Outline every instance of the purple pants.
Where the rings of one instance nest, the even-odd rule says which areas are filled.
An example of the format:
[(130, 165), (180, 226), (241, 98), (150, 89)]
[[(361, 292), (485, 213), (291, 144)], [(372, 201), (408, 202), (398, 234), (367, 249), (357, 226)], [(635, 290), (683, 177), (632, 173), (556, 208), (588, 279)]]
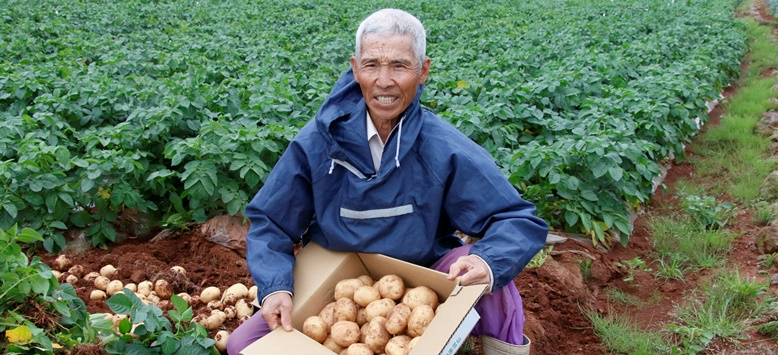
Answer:
[[(472, 336), (486, 335), (511, 344), (523, 345), (523, 335), (524, 317), (521, 297), (513, 282), (482, 297), (474, 307), (481, 317), (479, 321), (471, 332)], [(227, 352), (231, 355), (236, 355), (247, 346), (270, 332), (269, 326), (258, 311), (240, 326), (229, 336), (227, 344)], [(459, 257), (468, 255), (471, 245), (466, 245), (452, 250), (431, 266), (431, 268), (448, 274), (450, 265), (454, 263)]]

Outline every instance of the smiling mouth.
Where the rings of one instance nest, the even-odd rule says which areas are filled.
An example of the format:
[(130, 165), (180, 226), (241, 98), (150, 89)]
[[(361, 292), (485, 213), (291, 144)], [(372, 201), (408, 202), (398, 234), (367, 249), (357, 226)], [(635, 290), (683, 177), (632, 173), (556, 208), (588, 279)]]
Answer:
[(376, 99), (379, 103), (385, 104), (389, 104), (393, 103), (397, 98), (396, 97), (388, 96), (377, 96)]

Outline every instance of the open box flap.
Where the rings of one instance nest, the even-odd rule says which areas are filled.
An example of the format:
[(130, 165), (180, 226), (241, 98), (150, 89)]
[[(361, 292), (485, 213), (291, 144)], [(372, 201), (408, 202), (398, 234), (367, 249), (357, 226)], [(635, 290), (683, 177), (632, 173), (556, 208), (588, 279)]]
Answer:
[(278, 328), (250, 345), (240, 352), (244, 355), (252, 354), (263, 354), (267, 355), (274, 354), (282, 354), (329, 355), (333, 355), (334, 353), (314, 340), (295, 329), (291, 332), (287, 332), (280, 328)]

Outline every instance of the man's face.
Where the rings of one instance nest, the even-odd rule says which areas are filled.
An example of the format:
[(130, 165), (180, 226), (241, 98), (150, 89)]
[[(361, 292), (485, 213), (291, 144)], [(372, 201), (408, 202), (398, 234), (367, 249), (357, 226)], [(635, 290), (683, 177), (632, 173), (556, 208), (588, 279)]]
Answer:
[(419, 62), (413, 51), (413, 37), (409, 35), (380, 36), (369, 34), (362, 37), (361, 52), (360, 58), (352, 57), (351, 62), (356, 81), (359, 83), (371, 117), (377, 126), (384, 122), (390, 122), (394, 124), (401, 114), (411, 103), (417, 92), (418, 85), (425, 82), (429, 74), (430, 60), (426, 57), (420, 69)]

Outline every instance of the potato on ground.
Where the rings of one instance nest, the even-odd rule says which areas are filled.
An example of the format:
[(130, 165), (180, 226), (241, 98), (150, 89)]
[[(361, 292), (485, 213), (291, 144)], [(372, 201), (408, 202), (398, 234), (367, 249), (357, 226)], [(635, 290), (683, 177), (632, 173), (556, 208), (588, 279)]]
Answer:
[(402, 279), (399, 276), (390, 274), (382, 277), (378, 282), (378, 290), (382, 298), (389, 298), (395, 301), (400, 300), (404, 294), (405, 290), (404, 283)]
[(432, 290), (425, 286), (419, 286), (408, 290), (409, 291), (402, 297), (402, 303), (407, 304), (410, 308), (412, 310), (417, 306), (421, 304), (425, 304), (430, 306), (434, 311), (438, 306), (438, 302), (439, 302), (437, 294)]
[(219, 288), (214, 286), (211, 286), (206, 288), (201, 292), (200, 297), (200, 302), (204, 304), (208, 304), (208, 302), (221, 297), (221, 292)]
[(389, 333), (395, 335), (400, 334), (404, 332), (408, 324), (409, 319), (412, 311), (410, 307), (403, 303), (399, 303), (388, 313), (387, 318), (386, 328)]
[(385, 327), (386, 323), (386, 318), (380, 316), (372, 319), (368, 324), (365, 336), (365, 344), (367, 344), (373, 352), (380, 354), (384, 352), (384, 349), (391, 336)]
[(434, 317), (434, 312), (430, 306), (426, 305), (419, 305), (412, 311), (408, 322), (407, 329), (407, 335), (414, 337), (422, 335)]
[(354, 322), (348, 321), (339, 321), (332, 325), (331, 330), (331, 335), (334, 342), (338, 345), (345, 348), (356, 342), (359, 338), (360, 334), (360, 330), (358, 325)]
[(304, 334), (322, 344), (327, 338), (329, 331), (329, 327), (326, 323), (321, 317), (317, 316), (312, 316), (307, 318), (304, 322), (303, 329)]
[(355, 278), (353, 279), (348, 279), (342, 280), (337, 283), (335, 288), (334, 295), (335, 300), (343, 298), (348, 298), (353, 300), (355, 290), (359, 287), (365, 284), (360, 280)]
[(388, 342), (385, 347), (385, 351), (386, 355), (407, 355), (411, 351), (409, 346), (411, 339), (409, 336), (403, 335), (392, 337)]

